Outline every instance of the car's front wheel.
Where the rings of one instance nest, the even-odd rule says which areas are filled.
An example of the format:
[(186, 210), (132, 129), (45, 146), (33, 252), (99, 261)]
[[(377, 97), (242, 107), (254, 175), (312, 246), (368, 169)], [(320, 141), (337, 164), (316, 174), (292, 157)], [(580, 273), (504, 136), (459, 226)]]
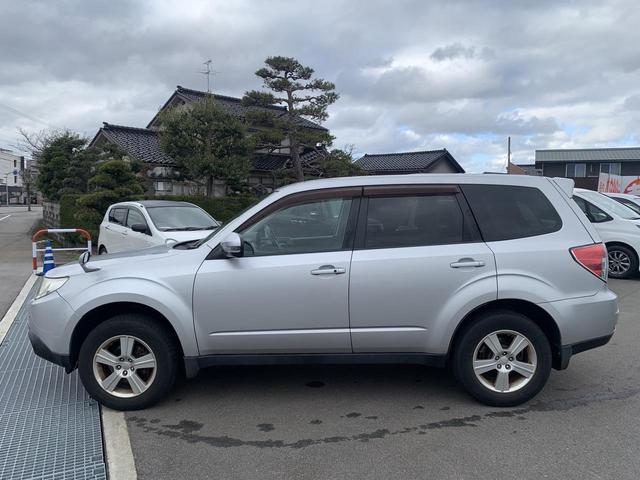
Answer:
[(105, 321), (92, 330), (81, 345), (78, 360), (78, 370), (82, 381), (89, 394), (103, 405), (118, 410), (135, 410), (149, 407), (167, 395), (174, 385), (177, 377), (179, 356), (177, 347), (170, 334), (155, 321), (149, 317), (137, 314), (122, 314)]
[(456, 376), (469, 394), (484, 404), (499, 407), (515, 406), (531, 400), (544, 386), (549, 376), (552, 364), (551, 349), (546, 335), (534, 322), (519, 313), (507, 311), (495, 311), (482, 314), (461, 334), (453, 355), (453, 366)]

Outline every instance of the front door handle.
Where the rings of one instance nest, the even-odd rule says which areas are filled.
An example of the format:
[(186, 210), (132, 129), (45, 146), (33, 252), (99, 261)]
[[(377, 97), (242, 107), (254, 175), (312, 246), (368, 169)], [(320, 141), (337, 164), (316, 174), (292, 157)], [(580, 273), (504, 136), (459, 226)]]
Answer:
[(451, 263), (450, 266), (452, 268), (470, 268), (468, 267), (476, 268), (485, 266), (485, 263), (482, 261), (477, 261), (472, 258), (462, 258), (455, 262)]
[(318, 268), (311, 271), (310, 273), (313, 275), (335, 275), (342, 274), (346, 273), (346, 269), (339, 267), (337, 268), (332, 265), (323, 265)]

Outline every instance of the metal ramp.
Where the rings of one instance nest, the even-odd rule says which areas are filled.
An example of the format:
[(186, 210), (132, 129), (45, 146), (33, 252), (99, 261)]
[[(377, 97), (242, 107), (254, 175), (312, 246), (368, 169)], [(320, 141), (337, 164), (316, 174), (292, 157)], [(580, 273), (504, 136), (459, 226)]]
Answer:
[(27, 337), (28, 302), (33, 296), (38, 284), (37, 281), (0, 346), (0, 480), (98, 480), (107, 478), (103, 446), (99, 405), (89, 397), (78, 378), (77, 371), (68, 376), (63, 369), (35, 356)]

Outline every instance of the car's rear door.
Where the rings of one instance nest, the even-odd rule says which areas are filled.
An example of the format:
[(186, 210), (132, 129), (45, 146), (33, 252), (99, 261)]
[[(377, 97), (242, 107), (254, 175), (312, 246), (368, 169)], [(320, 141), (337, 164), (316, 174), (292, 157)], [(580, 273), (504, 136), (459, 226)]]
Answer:
[(446, 336), (442, 330), (448, 328), (458, 309), (468, 304), (493, 300), (497, 295), (494, 255), (481, 239), (464, 198), (456, 185), (402, 185), (364, 188), (354, 252), (352, 257), (350, 287), (350, 325), (354, 353), (379, 352), (416, 352), (445, 353), (449, 345), (441, 345), (437, 339)]
[(126, 206), (112, 207), (109, 212), (107, 225), (104, 228), (105, 238), (102, 242), (106, 248), (108, 253), (115, 253), (127, 249), (127, 246), (125, 240), (126, 222), (128, 210)]
[(215, 249), (198, 271), (194, 286), (193, 305), (196, 334), (201, 354), (351, 353), (348, 313), (350, 262), (361, 188), (342, 188), (295, 194), (271, 205), (236, 230), (244, 240), (244, 255), (239, 258), (226, 258)]

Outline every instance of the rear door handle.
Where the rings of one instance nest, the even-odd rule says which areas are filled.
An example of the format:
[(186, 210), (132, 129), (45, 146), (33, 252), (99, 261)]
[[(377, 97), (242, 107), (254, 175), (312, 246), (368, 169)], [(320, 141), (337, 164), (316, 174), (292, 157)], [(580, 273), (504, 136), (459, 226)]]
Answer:
[(482, 261), (477, 261), (471, 258), (462, 258), (457, 261), (450, 264), (450, 268), (470, 268), (468, 267), (476, 268), (485, 266), (485, 263)]
[(313, 275), (335, 275), (342, 274), (346, 273), (346, 269), (339, 267), (337, 268), (332, 265), (324, 265), (316, 269), (312, 270), (310, 273)]

